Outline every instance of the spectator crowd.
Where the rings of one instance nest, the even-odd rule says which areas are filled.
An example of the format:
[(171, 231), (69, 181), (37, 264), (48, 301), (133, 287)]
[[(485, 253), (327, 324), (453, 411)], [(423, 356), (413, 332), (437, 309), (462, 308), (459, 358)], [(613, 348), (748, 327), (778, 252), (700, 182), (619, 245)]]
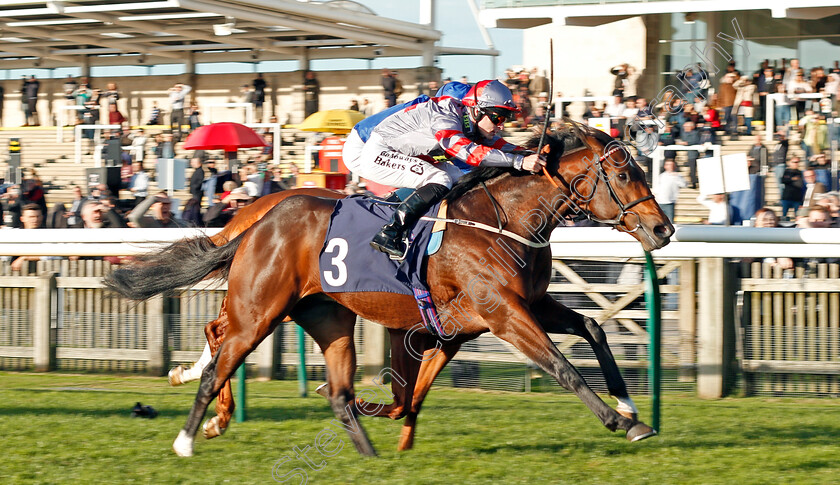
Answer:
[[(767, 59), (752, 73), (743, 73), (733, 61), (717, 76), (712, 76), (699, 64), (676, 74), (673, 84), (683, 86), (681, 93), (668, 93), (651, 103), (639, 94), (640, 71), (627, 63), (609, 69), (613, 79), (610, 102), (585, 102), (583, 120), (606, 120), (611, 135), (630, 141), (654, 138), (658, 145), (700, 146), (704, 149), (681, 152), (666, 150), (662, 176), (654, 190), (661, 205), (673, 220), (680, 189), (698, 187), (697, 159), (713, 154), (709, 147), (725, 139), (756, 136), (746, 155), (750, 174), (772, 174), (780, 186), (780, 220), (805, 224), (809, 213), (825, 206), (827, 224), (837, 226), (836, 195), (830, 174), (830, 141), (840, 139), (839, 125), (826, 121), (837, 116), (840, 87), (840, 67), (803, 69), (796, 58), (771, 64)], [(92, 87), (90, 79), (68, 76), (63, 85), (64, 101), (77, 112), (71, 123), (97, 124), (104, 112), (108, 122), (120, 128), (103, 132), (104, 138), (117, 140), (124, 149), (112, 163), (121, 166), (121, 187), (74, 187), (75, 199), (68, 207), (58, 203), (48, 212), (45, 189), (34, 169), (19, 185), (0, 184), (2, 223), (5, 228), (42, 227), (142, 227), (220, 226), (254, 198), (294, 186), (295, 166), (289, 175), (269, 163), (273, 141), (267, 133), (268, 148), (232, 172), (218, 160), (209, 160), (201, 151), (191, 160), (190, 199), (180, 207), (164, 193), (149, 192), (150, 181), (156, 176), (144, 168), (150, 158), (173, 158), (175, 145), (200, 125), (200, 109), (191, 99), (192, 86), (179, 82), (167, 89), (168, 106), (153, 105), (147, 124), (166, 128), (151, 137), (141, 128), (130, 130), (125, 116), (119, 111), (120, 90), (116, 83), (106, 83), (103, 89)], [(507, 129), (525, 129), (543, 123), (553, 108), (549, 104), (551, 86), (545, 72), (534, 69), (507, 69), (501, 79), (511, 90), (520, 111)], [(258, 120), (263, 118), (268, 84), (261, 73), (253, 81), (240, 87), (240, 101), (253, 104)], [(38, 124), (36, 104), (40, 82), (32, 75), (21, 80), (22, 106), (27, 124)], [(382, 91), (386, 107), (405, 101), (403, 84), (396, 70), (382, 70)], [(753, 134), (753, 121), (764, 121), (770, 95), (776, 103), (772, 113), (777, 130), (774, 143), (766, 147), (760, 136)], [(320, 84), (314, 71), (306, 71), (302, 84), (306, 115), (319, 110)], [(699, 201), (710, 209), (709, 223), (725, 223), (720, 198), (717, 193)], [(353, 100), (348, 108), (370, 115), (375, 112), (369, 99)], [(417, 85), (419, 92), (435, 95), (439, 83), (431, 81)], [(789, 154), (790, 140), (796, 139), (805, 156)], [(636, 159), (651, 172), (651, 158), (639, 151)], [(82, 137), (93, 139), (93, 130), (86, 130)], [(348, 187), (348, 192), (364, 191), (358, 187)]]

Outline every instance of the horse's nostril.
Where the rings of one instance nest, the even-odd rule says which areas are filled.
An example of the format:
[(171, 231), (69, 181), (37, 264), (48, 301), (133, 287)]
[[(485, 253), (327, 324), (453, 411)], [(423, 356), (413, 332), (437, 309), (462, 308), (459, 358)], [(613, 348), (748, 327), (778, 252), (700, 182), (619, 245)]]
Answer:
[(659, 237), (664, 238), (668, 238), (673, 234), (674, 230), (672, 225), (668, 224), (668, 225), (663, 224), (661, 225), (657, 225), (654, 229), (654, 234)]

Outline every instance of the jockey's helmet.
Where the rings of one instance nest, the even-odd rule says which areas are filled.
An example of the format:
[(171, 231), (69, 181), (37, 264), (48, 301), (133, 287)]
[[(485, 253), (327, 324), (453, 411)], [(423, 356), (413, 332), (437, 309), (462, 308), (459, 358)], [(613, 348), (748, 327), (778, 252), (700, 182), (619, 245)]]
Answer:
[(462, 101), (465, 106), (476, 107), (482, 110), (489, 108), (494, 108), (518, 112), (520, 111), (513, 99), (512, 93), (504, 84), (497, 80), (485, 80), (477, 83), (467, 92)]

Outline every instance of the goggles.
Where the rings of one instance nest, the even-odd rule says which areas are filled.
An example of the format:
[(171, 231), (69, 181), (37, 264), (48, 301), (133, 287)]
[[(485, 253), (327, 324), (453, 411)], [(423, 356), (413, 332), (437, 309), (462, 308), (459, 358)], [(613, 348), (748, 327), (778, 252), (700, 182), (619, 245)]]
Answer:
[(498, 108), (482, 108), (482, 113), (487, 116), (494, 125), (498, 125), (507, 121), (512, 118), (513, 112), (510, 110)]

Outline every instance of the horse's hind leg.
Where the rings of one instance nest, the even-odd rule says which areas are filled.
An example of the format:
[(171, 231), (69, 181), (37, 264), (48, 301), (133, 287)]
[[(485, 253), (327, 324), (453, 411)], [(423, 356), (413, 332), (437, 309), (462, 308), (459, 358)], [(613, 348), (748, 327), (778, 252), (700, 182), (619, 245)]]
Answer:
[(593, 318), (582, 315), (554, 300), (550, 295), (546, 294), (542, 299), (531, 305), (531, 309), (541, 325), (547, 333), (571, 334), (582, 337), (590, 344), (597, 358), (605, 380), (609, 394), (616, 398), (619, 403), (616, 409), (618, 413), (633, 420), (637, 419), (638, 411), (629, 394), (614, 357), (608, 345), (606, 335), (602, 328)]
[(330, 404), (339, 422), (333, 421), (332, 424), (342, 427), (346, 430), (357, 451), (365, 456), (376, 456), (376, 452), (361, 424), (357, 419), (357, 413), (354, 403), (354, 392), (353, 379), (356, 367), (356, 357), (353, 337), (356, 315), (344, 307), (335, 303), (324, 302), (303, 308), (296, 307), (292, 315), (295, 321), (305, 329), (321, 347), (326, 362)]
[[(226, 328), (224, 341), (216, 354), (203, 372), (196, 398), (185, 425), (173, 444), (174, 451), (180, 456), (192, 456), (195, 436), (209, 403), (215, 398), (236, 369), (244, 362), (245, 358), (278, 324), (290, 309), (290, 294), (283, 298), (276, 296), (272, 302), (258, 291), (231, 291), (229, 295), (246, 296), (229, 301), (228, 324)], [(237, 314), (256, 320), (246, 325)], [(229, 289), (234, 284), (230, 282)]]
[(506, 312), (487, 320), (494, 335), (512, 344), (530, 359), (557, 380), (562, 387), (575, 393), (581, 400), (601, 421), (610, 430), (622, 429), (627, 431), (627, 440), (637, 441), (656, 434), (654, 430), (643, 423), (624, 417), (611, 408), (588, 386), (583, 378), (571, 364), (554, 345), (529, 308), (523, 303), (512, 302), (507, 305)]
[[(228, 378), (224, 384), (217, 397), (215, 407), (216, 416), (206, 421), (203, 427), (203, 434), (206, 439), (211, 439), (222, 435), (226, 430), (230, 422), (235, 406), (231, 386), (231, 382)], [(225, 331), (228, 323), (225, 298), (223, 301), (219, 319), (206, 326), (205, 331), (208, 343), (214, 355), (225, 338)]]
[(170, 386), (178, 386), (201, 378), (203, 370), (218, 349), (224, 337), (224, 332), (227, 325), (227, 296), (222, 301), (219, 317), (206, 325), (204, 330), (207, 342), (200, 358), (188, 369), (180, 365), (175, 367), (169, 371), (168, 378)]
[[(439, 350), (435, 349), (425, 350), (424, 359), (420, 366), (419, 373), (414, 391), (411, 405), (404, 422), (398, 446), (398, 451), (405, 451), (413, 448), (414, 437), (416, 432), (417, 418), (423, 403), (434, 381), (441, 371), (451, 360), (461, 347), (461, 342), (445, 342)], [(430, 343), (426, 348), (433, 347), (434, 338), (426, 337)]]

